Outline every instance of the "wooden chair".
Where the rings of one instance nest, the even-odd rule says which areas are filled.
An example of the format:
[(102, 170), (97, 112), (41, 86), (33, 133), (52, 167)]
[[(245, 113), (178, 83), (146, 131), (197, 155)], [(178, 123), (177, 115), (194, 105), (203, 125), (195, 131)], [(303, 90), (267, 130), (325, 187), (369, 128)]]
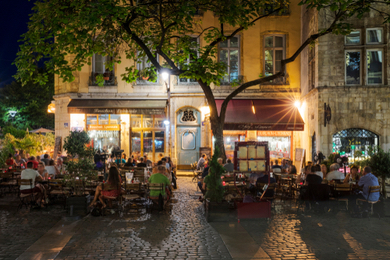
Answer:
[[(374, 214), (373, 209), (373, 205), (381, 201), (379, 199), (375, 201), (370, 201), (370, 195), (374, 193), (380, 192), (380, 186), (369, 186), (369, 192), (367, 200), (361, 199), (357, 199), (356, 201), (357, 205), (359, 202), (366, 202), (370, 204), (370, 208), (371, 208), (370, 214), (372, 215)], [(379, 213), (378, 216), (380, 217)]]
[(162, 205), (159, 198), (159, 196), (155, 197), (151, 197), (150, 194), (151, 191), (158, 191), (161, 193), (165, 192), (165, 185), (162, 183), (149, 183), (147, 188), (149, 192), (149, 194), (148, 198), (152, 203), (151, 211), (155, 205), (159, 211), (164, 209), (164, 207), (168, 199), (163, 197), (163, 200)]
[(55, 201), (56, 200), (61, 201), (61, 197), (62, 198), (62, 202), (64, 205), (64, 209), (66, 205), (66, 198), (69, 196), (70, 192), (69, 190), (65, 189), (64, 188), (62, 183), (57, 180), (50, 179), (49, 181), (48, 179), (48, 186), (49, 188), (48, 195), (51, 201)]
[(126, 194), (122, 195), (124, 201), (123, 202), (123, 209), (125, 206), (126, 202), (130, 202), (131, 204), (131, 209), (135, 209), (137, 210), (141, 209), (142, 204), (144, 208), (145, 198), (142, 196), (141, 183), (136, 183), (138, 184), (133, 183), (129, 184), (125, 182), (124, 185)]
[(348, 197), (351, 194), (352, 190), (352, 186), (349, 184), (344, 184), (334, 183), (333, 189), (333, 193), (334, 197), (333, 199), (339, 202), (345, 202), (346, 206), (346, 210), (348, 210), (349, 207), (348, 202), (349, 202)]
[(13, 172), (9, 171), (5, 172), (1, 172), (0, 174), (0, 178), (2, 179), (2, 182), (0, 182), (0, 193), (2, 194), (6, 194), (6, 191), (5, 191), (8, 187), (8, 192), (11, 193), (16, 192), (18, 188), (18, 183), (17, 179), (14, 178)]
[[(32, 205), (35, 200), (35, 196), (39, 193), (27, 193), (29, 194), (19, 192), (20, 203), (18, 206), (18, 210), (24, 206), (26, 206), (26, 209), (28, 209), (28, 207)], [(30, 186), (30, 189), (33, 189), (33, 180), (31, 179), (19, 179), (18, 182), (19, 188), (21, 184), (22, 185), (26, 185)]]
[[(267, 192), (271, 193), (272, 190), (273, 195), (271, 196), (263, 196), (264, 201), (265, 200), (269, 200), (271, 201), (275, 199), (276, 194), (275, 190), (276, 190), (277, 183), (270, 183), (268, 186)], [(257, 183), (256, 186), (257, 190), (262, 192), (265, 185), (269, 184), (267, 183)]]

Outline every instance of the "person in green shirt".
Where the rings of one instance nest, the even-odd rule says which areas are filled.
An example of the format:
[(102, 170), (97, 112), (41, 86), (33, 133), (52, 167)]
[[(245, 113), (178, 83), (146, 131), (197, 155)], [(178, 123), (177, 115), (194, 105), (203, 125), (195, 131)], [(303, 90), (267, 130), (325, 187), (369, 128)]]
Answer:
[[(154, 174), (152, 174), (150, 178), (148, 180), (149, 183), (156, 183), (165, 184), (165, 186), (167, 186), (171, 188), (171, 184), (168, 178), (163, 174), (162, 173), (166, 172), (166, 167), (162, 165), (159, 165), (153, 169)], [(162, 190), (151, 190), (150, 193), (150, 197), (159, 197), (160, 193), (164, 198), (166, 197), (166, 193), (165, 190), (161, 191)]]

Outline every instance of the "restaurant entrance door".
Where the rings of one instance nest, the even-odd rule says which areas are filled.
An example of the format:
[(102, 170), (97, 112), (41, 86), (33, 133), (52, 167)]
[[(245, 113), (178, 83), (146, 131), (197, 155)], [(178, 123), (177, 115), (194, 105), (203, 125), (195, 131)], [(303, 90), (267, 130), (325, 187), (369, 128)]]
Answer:
[(190, 169), (190, 165), (195, 162), (199, 160), (200, 134), (200, 112), (193, 108), (187, 108), (182, 109), (178, 111), (177, 116), (177, 148), (178, 153), (177, 155), (178, 161), (177, 165), (178, 169)]

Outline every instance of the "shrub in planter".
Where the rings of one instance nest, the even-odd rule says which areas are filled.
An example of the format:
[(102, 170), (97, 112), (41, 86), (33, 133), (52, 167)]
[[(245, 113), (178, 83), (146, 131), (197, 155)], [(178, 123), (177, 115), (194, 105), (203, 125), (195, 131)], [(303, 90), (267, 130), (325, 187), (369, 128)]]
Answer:
[(225, 169), (217, 161), (220, 153), (218, 147), (216, 147), (216, 149), (211, 161), (210, 160), (210, 165), (209, 174), (205, 177), (204, 182), (206, 183), (207, 187), (207, 192), (206, 190), (205, 198), (209, 200), (211, 202), (222, 202), (225, 191), (223, 186), (222, 185), (221, 175), (225, 172)]

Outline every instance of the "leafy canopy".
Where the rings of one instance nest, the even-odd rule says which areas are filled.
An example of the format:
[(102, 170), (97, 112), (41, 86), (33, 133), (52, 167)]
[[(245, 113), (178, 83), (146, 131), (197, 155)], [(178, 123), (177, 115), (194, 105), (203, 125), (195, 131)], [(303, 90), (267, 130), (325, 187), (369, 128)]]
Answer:
[[(91, 64), (91, 57), (95, 54), (114, 57), (107, 62), (107, 66), (112, 70), (115, 63), (120, 63), (122, 59), (132, 59), (137, 63), (146, 58), (152, 64), (152, 68), (142, 72), (138, 71), (135, 65), (127, 67), (121, 79), (131, 82), (136, 80), (138, 76), (148, 74), (152, 79), (158, 70), (160, 72), (165, 68), (170, 74), (202, 81), (208, 84), (212, 83), (219, 84), (221, 78), (225, 75), (226, 65), (217, 59), (217, 44), (222, 41), (233, 37), (237, 32), (226, 34), (223, 28), (228, 26), (238, 28), (242, 30), (249, 28), (260, 18), (266, 16), (263, 10), (271, 3), (274, 7), (275, 12), (281, 10), (280, 5), (287, 5), (285, 1), (255, 0), (222, 0), (141, 0), (137, 2), (132, 0), (101, 0), (97, 1), (85, 0), (37, 0), (32, 14), (28, 32), (22, 36), (22, 44), (15, 63), (19, 69), (16, 78), (24, 82), (32, 76), (35, 70), (35, 64), (43, 60), (50, 72), (57, 73), (65, 82), (74, 80), (74, 72), (81, 69), (85, 64)], [(203, 23), (203, 17), (195, 14), (208, 12), (214, 13), (220, 25), (204, 28)], [(204, 38), (206, 44), (200, 47), (197, 41), (193, 41), (189, 35)], [(44, 83), (48, 81), (47, 75), (40, 75), (33, 80), (40, 83)], [(159, 64), (157, 55), (164, 64)], [(187, 63), (190, 56), (191, 63)]]

